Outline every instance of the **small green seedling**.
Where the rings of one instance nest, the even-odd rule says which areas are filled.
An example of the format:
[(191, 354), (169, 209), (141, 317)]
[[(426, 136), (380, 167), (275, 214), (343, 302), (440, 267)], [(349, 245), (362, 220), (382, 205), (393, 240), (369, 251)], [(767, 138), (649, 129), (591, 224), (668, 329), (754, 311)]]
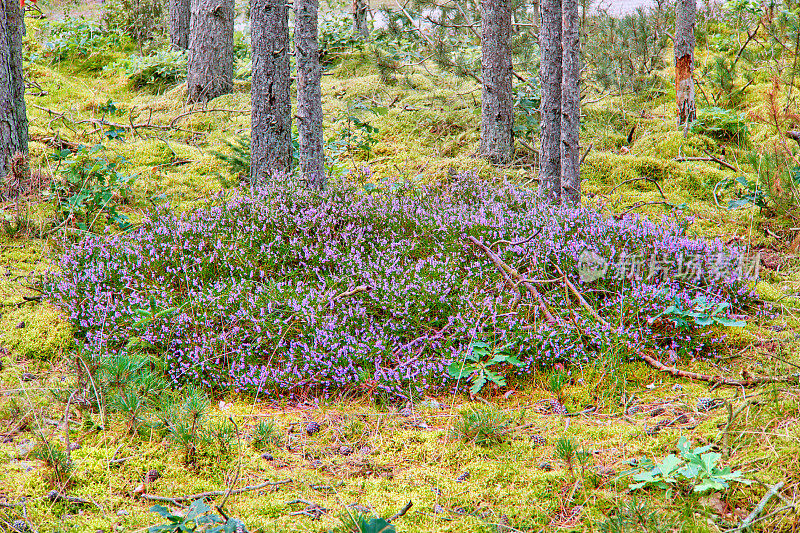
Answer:
[(696, 297), (692, 302), (692, 307), (688, 309), (684, 309), (682, 303), (677, 299), (661, 313), (652, 319), (651, 322), (661, 317), (665, 317), (672, 321), (677, 329), (688, 329), (693, 326), (702, 327), (708, 326), (714, 324), (730, 327), (743, 327), (746, 325), (744, 321), (730, 319), (722, 315), (730, 306), (730, 302), (712, 303), (708, 302), (704, 296)]
[(449, 375), (455, 379), (467, 378), (471, 380), (470, 394), (475, 397), (489, 381), (501, 387), (506, 385), (505, 375), (490, 367), (500, 364), (506, 364), (519, 367), (524, 364), (508, 352), (510, 344), (497, 349), (482, 341), (473, 341), (465, 361), (452, 363), (449, 367)]
[(710, 490), (723, 490), (728, 488), (730, 482), (738, 482), (750, 485), (752, 481), (742, 478), (742, 471), (732, 472), (730, 467), (719, 468), (718, 463), (722, 456), (718, 453), (710, 451), (713, 446), (709, 445), (691, 449), (687, 437), (681, 437), (678, 443), (680, 457), (674, 454), (670, 454), (665, 457), (662, 463), (656, 464), (648, 458), (641, 460), (636, 474), (631, 477), (636, 482), (629, 485), (630, 491), (653, 486), (666, 490), (669, 498), (673, 489), (680, 481), (688, 482), (696, 493), (704, 492)]
[(189, 533), (197, 531), (203, 531), (207, 533), (235, 533), (244, 529), (242, 522), (236, 519), (232, 518), (226, 520), (216, 514), (211, 513), (212, 509), (202, 500), (197, 500), (192, 503), (184, 516), (176, 515), (164, 506), (158, 505), (153, 506), (150, 510), (162, 516), (169, 523), (148, 527), (148, 533), (167, 533), (171, 532), (182, 533)]

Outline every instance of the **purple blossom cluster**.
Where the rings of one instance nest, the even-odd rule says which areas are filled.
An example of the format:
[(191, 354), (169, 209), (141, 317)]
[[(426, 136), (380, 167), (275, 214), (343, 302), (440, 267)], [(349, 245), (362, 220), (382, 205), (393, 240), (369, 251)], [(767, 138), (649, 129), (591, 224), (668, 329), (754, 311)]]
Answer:
[[(629, 354), (675, 343), (673, 333), (656, 330), (648, 321), (677, 298), (687, 304), (699, 295), (740, 309), (752, 300), (746, 282), (733, 274), (729, 278), (613, 277), (581, 282), (577, 262), (587, 251), (609, 258), (645, 251), (669, 258), (691, 254), (710, 268), (723, 255), (736, 255), (719, 241), (691, 239), (676, 221), (658, 224), (630, 215), (618, 221), (588, 210), (538, 206), (534, 192), (509, 185), (489, 186), (467, 173), (444, 186), (402, 186), (369, 191), (350, 185), (337, 185), (324, 192), (310, 191), (287, 179), (277, 179), (262, 188), (233, 191), (192, 212), (178, 214), (166, 207), (155, 210), (136, 229), (116, 235), (90, 236), (67, 248), (49, 282), (49, 298), (67, 313), (86, 349), (98, 357), (138, 348), (165, 359), (172, 379), (264, 393), (313, 390), (324, 395), (368, 387), (401, 396), (454, 385), (446, 370), (451, 361), (461, 360), (475, 339), (511, 346), (524, 365), (508, 371), (523, 376), (536, 367), (593, 361), (610, 352)], [(556, 327), (547, 322), (538, 303), (509, 286), (485, 254), (466, 242), (468, 235), (481, 240), (539, 289), (550, 311), (561, 320)], [(606, 322), (600, 324), (565, 291), (557, 270), (564, 271)]]

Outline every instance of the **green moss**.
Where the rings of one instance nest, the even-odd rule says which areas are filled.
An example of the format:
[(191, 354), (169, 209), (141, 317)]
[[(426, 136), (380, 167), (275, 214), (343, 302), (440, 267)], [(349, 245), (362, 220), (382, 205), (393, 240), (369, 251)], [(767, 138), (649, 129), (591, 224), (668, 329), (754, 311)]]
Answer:
[(657, 131), (645, 133), (636, 139), (633, 149), (633, 153), (640, 156), (655, 157), (661, 159), (674, 159), (681, 156), (686, 157), (703, 156), (706, 151), (714, 154), (718, 153), (718, 146), (715, 140), (704, 135), (690, 134), (685, 138), (682, 131)]

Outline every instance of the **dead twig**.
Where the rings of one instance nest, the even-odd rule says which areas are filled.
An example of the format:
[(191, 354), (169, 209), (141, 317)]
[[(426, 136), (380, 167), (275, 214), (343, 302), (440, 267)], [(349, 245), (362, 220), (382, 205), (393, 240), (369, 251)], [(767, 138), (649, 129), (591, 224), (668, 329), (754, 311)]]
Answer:
[(585, 299), (582, 295), (569, 280), (560, 268), (556, 264), (554, 266), (561, 276), (561, 279), (569, 290), (570, 290), (577, 299), (581, 306), (596, 320), (602, 324), (608, 325), (607, 321), (603, 319)]
[(730, 530), (732, 532), (740, 532), (749, 528), (761, 514), (769, 501), (778, 494), (785, 484), (783, 480), (770, 487), (769, 489), (755, 508), (737, 527)]
[(512, 278), (519, 284), (525, 287), (529, 294), (537, 300), (540, 308), (548, 323), (554, 325), (559, 323), (549, 310), (543, 298), (536, 288), (525, 280), (517, 271), (508, 265), (496, 254), (473, 236), (468, 236), (467, 240), (482, 250), (490, 259), (501, 272), (501, 274), (509, 286), (514, 287), (515, 285), (510, 278)]
[(413, 502), (409, 501), (402, 509), (385, 520), (390, 523), (398, 519), (406, 514), (413, 506)]
[(178, 505), (182, 502), (188, 502), (200, 499), (210, 498), (220, 496), (224, 496), (227, 492), (231, 495), (262, 489), (268, 487), (273, 487), (291, 483), (292, 479), (290, 478), (285, 480), (274, 482), (266, 482), (255, 485), (242, 487), (237, 489), (227, 489), (224, 491), (212, 491), (190, 495), (170, 497), (166, 497), (147, 494), (140, 495), (140, 498), (150, 501), (154, 501), (171, 503)]
[(675, 367), (670, 367), (662, 363), (656, 359), (646, 354), (639, 354), (640, 358), (654, 368), (658, 370), (672, 375), (675, 377), (682, 377), (695, 380), (713, 383), (719, 386), (750, 387), (770, 383), (800, 383), (800, 375), (788, 376), (761, 376), (751, 377), (745, 380), (739, 380), (718, 376), (714, 376), (697, 373), (679, 369)]
[(588, 146), (586, 150), (580, 159), (579, 164), (579, 166), (583, 164), (589, 154), (595, 145), (593, 143)]
[(250, 110), (222, 109), (215, 108), (211, 109), (197, 109), (188, 111), (180, 114), (170, 120), (169, 127), (175, 127), (175, 124), (184, 117), (189, 116), (193, 114), (204, 113), (221, 112), (230, 113), (245, 114), (250, 113)]

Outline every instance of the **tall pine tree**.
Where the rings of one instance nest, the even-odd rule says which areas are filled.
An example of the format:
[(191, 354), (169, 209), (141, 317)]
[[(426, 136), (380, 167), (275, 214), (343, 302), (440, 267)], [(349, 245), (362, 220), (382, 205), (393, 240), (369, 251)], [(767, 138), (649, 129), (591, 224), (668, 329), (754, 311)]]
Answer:
[(20, 5), (19, 0), (0, 0), (0, 5), (3, 9), (0, 13), (0, 180), (11, 172), (11, 157), (18, 152), (24, 155), (28, 154), (28, 122), (24, 97), (25, 88), (23, 76), (22, 41), (25, 33), (24, 18), (24, 10)]
[(233, 77), (234, 4), (234, 0), (191, 0), (191, 6), (187, 85), (188, 101), (204, 103), (232, 91)]
[(252, 103), (251, 132), (251, 181), (255, 184), (262, 183), (276, 173), (288, 173), (291, 169), (292, 152), (291, 137), (291, 114), (288, 11), (284, 0), (251, 0), (252, 81), (251, 89)]
[(677, 119), (678, 125), (685, 125), (696, 120), (696, 111), (694, 77), (694, 64), (696, 9), (696, 0), (678, 0), (676, 4), (676, 24), (674, 48), (676, 77)]
[(482, 67), (481, 71), (482, 85), (480, 154), (496, 164), (507, 164), (511, 162), (513, 147), (513, 112), (511, 32), (512, 13), (509, 0), (481, 0), (481, 47)]
[(300, 172), (307, 181), (308, 185), (315, 188), (324, 188), (326, 184), (324, 168), (323, 135), (323, 115), (321, 89), (321, 67), (319, 53), (318, 30), (318, 0), (294, 0), (295, 20), (294, 36), (295, 42), (295, 54), (297, 65), (297, 121), (299, 149), (299, 160)]

